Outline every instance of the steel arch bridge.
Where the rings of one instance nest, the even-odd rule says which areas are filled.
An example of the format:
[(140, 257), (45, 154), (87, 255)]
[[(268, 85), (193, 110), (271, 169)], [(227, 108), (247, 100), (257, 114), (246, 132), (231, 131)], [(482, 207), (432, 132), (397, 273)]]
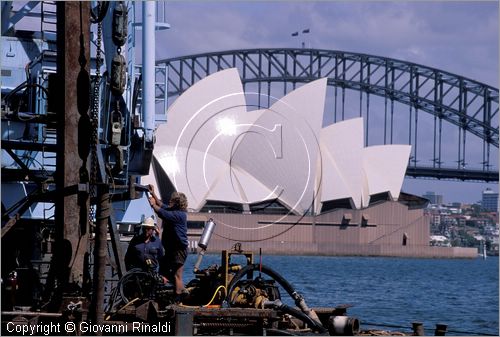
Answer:
[(169, 102), (199, 80), (215, 72), (229, 68), (238, 68), (245, 91), (251, 90), (258, 93), (255, 106), (259, 108), (271, 106), (272, 98), (285, 94), (300, 84), (327, 77), (328, 82), (325, 124), (359, 116), (365, 119), (365, 144), (412, 144), (412, 151), (406, 176), (444, 179), (498, 182), (499, 108), (499, 92), (497, 88), (457, 75), (437, 69), (400, 60), (364, 54), (332, 50), (283, 48), (279, 49), (250, 49), (225, 51), (186, 56), (157, 61), (157, 69), (163, 74), (167, 90), (157, 87), (158, 94), (168, 98)]

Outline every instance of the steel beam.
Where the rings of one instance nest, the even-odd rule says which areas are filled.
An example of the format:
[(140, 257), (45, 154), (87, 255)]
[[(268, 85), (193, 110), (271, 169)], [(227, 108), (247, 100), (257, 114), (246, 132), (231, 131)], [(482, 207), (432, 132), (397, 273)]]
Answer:
[(11, 182), (28, 181), (32, 181), (36, 183), (41, 183), (51, 179), (53, 174), (54, 173), (49, 171), (43, 170), (29, 170), (29, 172), (19, 169), (14, 169), (2, 168), (2, 172), (1, 177), (3, 182)]
[[(40, 2), (41, 1), (29, 1), (11, 17), (8, 21), (8, 25), (4, 28), (2, 24), (2, 35), (7, 35), (11, 29), (13, 29), (16, 23), (17, 23), (23, 18), (29, 14)], [(7, 3), (6, 5), (8, 6), (11, 4)], [(4, 19), (3, 16), (2, 19)]]
[(499, 182), (499, 171), (468, 170), (464, 170), (445, 168), (419, 167), (409, 166), (406, 171), (406, 175), (412, 177), (420, 177), (442, 179), (456, 179), (464, 181), (489, 182)]
[(1, 146), (3, 149), (20, 150), (35, 151), (54, 152), (58, 152), (58, 146), (55, 144), (51, 144), (35, 142), (17, 141), (11, 141), (1, 140)]

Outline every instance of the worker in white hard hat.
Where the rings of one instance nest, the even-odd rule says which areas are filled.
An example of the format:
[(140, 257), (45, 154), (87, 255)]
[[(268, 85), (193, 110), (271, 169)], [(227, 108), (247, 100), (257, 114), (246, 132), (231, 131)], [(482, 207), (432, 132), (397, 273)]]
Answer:
[(135, 268), (139, 268), (145, 271), (153, 271), (158, 273), (159, 269), (159, 261), (164, 257), (164, 249), (160, 239), (154, 235), (158, 230), (153, 218), (149, 217), (144, 220), (141, 225), (143, 232), (136, 236), (130, 241), (125, 257), (125, 261), (126, 269), (129, 270)]

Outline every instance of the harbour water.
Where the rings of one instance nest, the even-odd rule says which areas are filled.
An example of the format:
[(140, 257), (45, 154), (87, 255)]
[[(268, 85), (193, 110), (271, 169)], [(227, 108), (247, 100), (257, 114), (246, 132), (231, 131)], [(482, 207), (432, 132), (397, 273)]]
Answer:
[[(329, 307), (341, 304), (353, 304), (348, 310), (348, 315), (358, 317), (361, 321), (361, 329), (381, 329), (411, 332), (412, 322), (422, 322), (427, 335), (433, 335), (436, 324), (442, 323), (448, 326), (447, 335), (499, 335), (499, 257), (468, 259), (416, 259), (369, 257), (284, 256), (263, 256), (263, 263), (284, 276), (306, 300), (310, 307)], [(192, 269), (197, 255), (190, 255), (186, 263), (185, 281), (193, 278)], [(220, 255), (207, 255), (202, 262), (202, 269), (214, 263), (220, 265)], [(289, 296), (282, 290), (282, 298), (289, 301)], [(235, 262), (245, 263), (236, 259)]]

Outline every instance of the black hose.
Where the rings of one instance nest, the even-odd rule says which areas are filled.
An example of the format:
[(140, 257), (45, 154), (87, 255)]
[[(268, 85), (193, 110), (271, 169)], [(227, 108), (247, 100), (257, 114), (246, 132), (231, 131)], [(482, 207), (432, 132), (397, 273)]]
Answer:
[(315, 327), (320, 333), (324, 333), (328, 331), (321, 325), (310, 317), (304, 313), (283, 303), (279, 300), (275, 300), (274, 302), (268, 302), (268, 304), (277, 310), (279, 310), (289, 314), (299, 319), (313, 327)]
[(308, 316), (299, 310), (291, 307), (283, 303), (281, 305), (276, 307), (277, 310), (280, 310), (293, 316), (307, 323), (312, 326), (317, 328), (320, 332), (325, 332), (327, 331), (324, 327), (320, 326), (313, 320)]
[(319, 331), (325, 332), (326, 330), (321, 324), (318, 319), (313, 319), (317, 317), (307, 306), (304, 299), (301, 295), (297, 293), (291, 284), (278, 273), (269, 267), (264, 265), (256, 264), (249, 264), (241, 269), (232, 279), (228, 286), (228, 290), (224, 301), (227, 305), (231, 305), (231, 301), (230, 297), (237, 283), (243, 276), (249, 272), (256, 270), (260, 270), (277, 281), (294, 300), (297, 306), (301, 309), (302, 313), (310, 319), (315, 324), (313, 324)]
[(25, 81), (12, 90), (6, 95), (3, 98), (4, 101), (7, 102), (10, 100), (10, 97), (22, 89), (32, 87), (37, 87), (41, 89), (48, 98), (49, 93), (47, 89), (48, 88), (46, 88), (39, 84), (34, 83), (34, 84)]

